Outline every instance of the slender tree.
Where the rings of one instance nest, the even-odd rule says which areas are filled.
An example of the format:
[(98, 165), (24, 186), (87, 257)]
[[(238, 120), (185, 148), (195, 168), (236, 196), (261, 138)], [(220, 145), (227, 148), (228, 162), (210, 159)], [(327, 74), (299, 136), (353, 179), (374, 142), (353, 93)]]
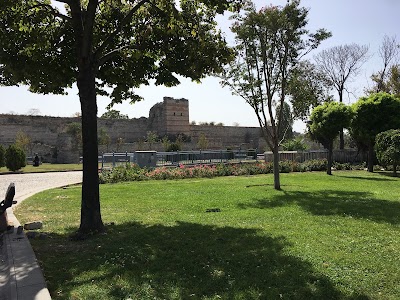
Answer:
[(391, 92), (388, 84), (387, 83), (392, 72), (392, 67), (396, 66), (397, 59), (400, 52), (400, 45), (395, 36), (391, 37), (385, 35), (383, 39), (382, 44), (379, 49), (379, 55), (382, 61), (382, 69), (371, 76), (374, 86), (370, 89), (366, 91), (370, 93), (386, 92), (390, 93)]
[[(339, 102), (342, 103), (344, 94), (348, 89), (348, 83), (352, 81), (359, 73), (363, 64), (368, 60), (368, 46), (355, 44), (348, 44), (333, 47), (322, 51), (315, 56), (314, 58), (321, 72), (325, 74), (329, 80), (333, 88), (337, 91), (339, 98)], [(344, 149), (344, 140), (343, 129), (340, 132), (340, 149)]]
[(245, 14), (237, 14), (233, 17), (235, 21), (231, 29), (235, 35), (236, 43), (236, 60), (232, 62), (222, 75), (222, 86), (229, 86), (233, 93), (243, 98), (253, 109), (256, 115), (263, 135), (274, 156), (274, 189), (280, 189), (279, 166), (279, 146), (281, 142), (280, 135), (284, 110), (282, 108), (277, 114), (276, 107), (283, 107), (288, 95), (288, 83), (291, 73), (301, 57), (317, 47), (325, 39), (331, 35), (322, 28), (313, 34), (306, 30), (308, 10), (300, 6), (300, 0), (289, 1), (285, 6), (269, 6), (257, 11), (252, 3), (247, 4)]
[(312, 112), (310, 118), (309, 130), (311, 137), (322, 144), (328, 151), (328, 163), (327, 174), (332, 175), (333, 151), (333, 141), (338, 136), (341, 129), (349, 127), (352, 116), (352, 109), (344, 104), (336, 102), (327, 102), (322, 105), (315, 107)]
[[(110, 96), (112, 103), (119, 103), (124, 100), (136, 101), (141, 99), (131, 89), (152, 81), (159, 85), (173, 86), (179, 84), (176, 74), (198, 81), (208, 74), (220, 72), (221, 68), (231, 57), (231, 53), (222, 35), (216, 28), (215, 17), (217, 13), (222, 13), (231, 5), (236, 5), (240, 0), (210, 0), (188, 1), (160, 0), (123, 0), (119, 1), (105, 0), (2, 0), (0, 8), (0, 84), (5, 85), (27, 84), (31, 92), (62, 94), (75, 83), (78, 87), (82, 113), (81, 117), (84, 161), (80, 228), (79, 235), (103, 230), (104, 226), (101, 218), (98, 180), (97, 105), (96, 95)], [(53, 3), (65, 4), (65, 12), (59, 10)]]

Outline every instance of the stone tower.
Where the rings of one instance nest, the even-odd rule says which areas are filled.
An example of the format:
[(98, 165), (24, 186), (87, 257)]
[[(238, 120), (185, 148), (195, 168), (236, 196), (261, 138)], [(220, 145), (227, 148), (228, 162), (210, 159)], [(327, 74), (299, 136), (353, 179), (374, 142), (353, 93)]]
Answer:
[(179, 99), (175, 99), (170, 97), (164, 97), (162, 103), (158, 103), (150, 109), (149, 117), (149, 121), (151, 130), (156, 131), (159, 136), (168, 135), (174, 135), (181, 134), (190, 135), (189, 112), (189, 107), (188, 100), (183, 98)]

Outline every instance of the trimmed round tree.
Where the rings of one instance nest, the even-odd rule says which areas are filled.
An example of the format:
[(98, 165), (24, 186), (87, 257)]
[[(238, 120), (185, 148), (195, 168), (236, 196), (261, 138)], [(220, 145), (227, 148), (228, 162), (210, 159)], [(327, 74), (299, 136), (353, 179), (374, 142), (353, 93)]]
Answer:
[(373, 173), (374, 149), (375, 141), (377, 134), (392, 129), (396, 129), (400, 128), (400, 119), (399, 115), (400, 109), (400, 99), (393, 95), (386, 93), (376, 93), (371, 95), (368, 97), (363, 97), (353, 104), (354, 117), (351, 124), (351, 134), (358, 143), (365, 146), (368, 150), (368, 171)]
[(6, 149), (5, 154), (6, 166), (9, 170), (14, 172), (26, 166), (26, 156), (24, 151), (20, 148), (15, 145), (11, 145)]
[(397, 176), (396, 171), (398, 165), (400, 165), (400, 129), (395, 130), (393, 129), (380, 133), (376, 136), (375, 149), (379, 163), (384, 166), (393, 165), (393, 174)]
[(310, 117), (309, 130), (312, 138), (322, 144), (328, 151), (328, 163), (327, 174), (331, 175), (332, 164), (333, 160), (333, 142), (343, 128), (348, 128), (350, 124), (352, 116), (352, 111), (350, 107), (338, 102), (327, 102), (322, 105), (315, 107), (312, 112)]

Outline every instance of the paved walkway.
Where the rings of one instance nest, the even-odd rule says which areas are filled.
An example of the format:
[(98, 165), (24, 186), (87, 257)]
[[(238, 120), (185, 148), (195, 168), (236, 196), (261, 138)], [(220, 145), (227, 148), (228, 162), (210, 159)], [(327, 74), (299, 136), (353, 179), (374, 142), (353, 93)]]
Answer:
[[(7, 210), (8, 221), (14, 225), (14, 232), (10, 233), (5, 233), (0, 239), (0, 300), (46, 300), (51, 299), (50, 295), (47, 289), (46, 283), (36, 259), (35, 255), (28, 240), (24, 234), (17, 234), (17, 228), (20, 224), (12, 212), (12, 208)], [(6, 192), (9, 183), (14, 182), (16, 191), (14, 200), (18, 201), (17, 205), (30, 196), (44, 190), (82, 182), (82, 171), (76, 172), (37, 173), (23, 174), (12, 174), (0, 175), (0, 199), (2, 200)]]

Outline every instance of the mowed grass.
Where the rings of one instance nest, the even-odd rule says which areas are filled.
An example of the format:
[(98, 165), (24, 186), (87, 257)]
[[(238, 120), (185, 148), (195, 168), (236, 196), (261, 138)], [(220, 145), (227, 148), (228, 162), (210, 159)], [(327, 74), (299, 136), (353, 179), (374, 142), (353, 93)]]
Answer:
[[(43, 231), (49, 233), (49, 238), (31, 240), (42, 267), (53, 299), (400, 299), (400, 178), (358, 171), (345, 171), (329, 176), (322, 172), (281, 174), (282, 191), (273, 190), (273, 175), (170, 181), (154, 181), (101, 185), (102, 216), (105, 223), (115, 222), (107, 226), (107, 232), (84, 241), (70, 241), (69, 236), (79, 226), (80, 208), (80, 187), (53, 190), (38, 194), (22, 203), (15, 213), (21, 222), (44, 220)], [(218, 207), (219, 212), (205, 212)]]
[[(56, 164), (44, 163), (35, 168), (33, 165), (28, 165), (24, 167), (17, 171), (18, 172), (26, 173), (41, 172), (50, 172), (71, 171), (78, 171), (82, 170), (83, 166), (82, 164)], [(10, 172), (6, 167), (2, 167), (1, 169), (0, 167), (0, 174), (2, 173), (6, 173)]]

